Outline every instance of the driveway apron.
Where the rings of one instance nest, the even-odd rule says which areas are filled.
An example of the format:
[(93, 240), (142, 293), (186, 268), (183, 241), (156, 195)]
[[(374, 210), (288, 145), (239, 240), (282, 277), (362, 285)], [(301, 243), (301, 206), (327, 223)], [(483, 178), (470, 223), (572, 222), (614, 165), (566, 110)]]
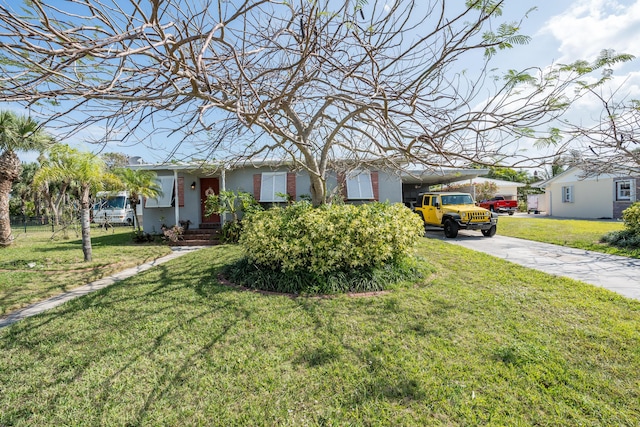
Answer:
[(520, 265), (542, 271), (553, 275), (567, 277), (608, 289), (630, 298), (640, 300), (640, 259), (636, 259), (571, 248), (550, 244), (497, 235), (492, 238), (487, 238), (476, 232), (461, 231), (457, 238), (453, 239), (444, 238), (441, 231), (427, 231), (426, 236), (495, 256)]

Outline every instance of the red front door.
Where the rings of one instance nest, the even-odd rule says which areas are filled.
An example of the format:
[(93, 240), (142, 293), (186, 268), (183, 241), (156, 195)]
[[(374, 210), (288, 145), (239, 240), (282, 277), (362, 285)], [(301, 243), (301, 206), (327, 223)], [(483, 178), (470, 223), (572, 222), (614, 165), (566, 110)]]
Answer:
[(208, 195), (212, 194), (219, 195), (219, 178), (200, 178), (200, 192), (201, 216), (203, 224), (220, 223), (220, 216), (218, 215), (205, 216), (205, 202)]

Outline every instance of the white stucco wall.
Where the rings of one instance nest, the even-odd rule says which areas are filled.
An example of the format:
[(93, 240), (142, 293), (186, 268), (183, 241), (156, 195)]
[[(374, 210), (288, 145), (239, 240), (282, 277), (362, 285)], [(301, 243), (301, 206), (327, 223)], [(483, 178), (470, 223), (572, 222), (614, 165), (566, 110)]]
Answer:
[[(548, 215), (559, 217), (566, 217), (592, 219), (599, 218), (613, 218), (613, 179), (609, 176), (601, 176), (593, 178), (581, 179), (577, 171), (563, 176), (549, 184), (546, 188), (546, 192), (549, 198)], [(573, 186), (573, 203), (563, 202), (563, 198), (562, 187)]]

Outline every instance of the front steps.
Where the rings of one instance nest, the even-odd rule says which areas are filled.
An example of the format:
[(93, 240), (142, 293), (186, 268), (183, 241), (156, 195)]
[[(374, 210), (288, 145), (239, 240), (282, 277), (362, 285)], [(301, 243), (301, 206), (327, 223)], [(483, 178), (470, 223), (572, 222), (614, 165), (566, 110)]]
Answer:
[(210, 246), (220, 244), (219, 237), (220, 239), (220, 227), (216, 223), (217, 227), (207, 225), (198, 229), (189, 229), (185, 231), (181, 237), (181, 239), (176, 242), (170, 242), (170, 246)]

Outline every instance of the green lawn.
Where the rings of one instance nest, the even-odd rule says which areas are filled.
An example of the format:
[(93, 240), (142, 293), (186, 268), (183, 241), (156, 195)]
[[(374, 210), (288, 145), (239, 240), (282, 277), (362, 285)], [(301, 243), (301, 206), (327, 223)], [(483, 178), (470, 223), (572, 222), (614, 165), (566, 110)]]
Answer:
[(17, 238), (12, 247), (0, 249), (0, 316), (18, 308), (74, 288), (122, 270), (161, 256), (170, 253), (170, 247), (159, 245), (145, 245), (133, 244), (131, 240), (132, 229), (128, 227), (119, 227), (106, 232), (98, 228), (92, 229), (93, 262), (87, 263), (83, 262), (81, 239), (72, 232), (65, 241), (59, 234), (56, 240), (51, 240), (52, 232), (35, 232), (21, 233), (19, 229), (14, 232)]
[(434, 239), (423, 239), (418, 250), (435, 271), (419, 283), (375, 297), (295, 298), (247, 292), (219, 285), (216, 276), (222, 266), (238, 258), (239, 248), (222, 245), (190, 254), (0, 331), (0, 425), (278, 425), (371, 426), (406, 425), (637, 426), (640, 418), (640, 303), (592, 286), (535, 271)]
[(498, 222), (498, 234), (508, 236), (583, 249), (624, 256), (640, 258), (640, 249), (634, 250), (614, 247), (599, 241), (602, 236), (609, 232), (624, 230), (624, 225), (622, 221), (599, 220), (579, 220), (557, 219), (539, 216), (523, 217), (513, 217), (501, 215)]

